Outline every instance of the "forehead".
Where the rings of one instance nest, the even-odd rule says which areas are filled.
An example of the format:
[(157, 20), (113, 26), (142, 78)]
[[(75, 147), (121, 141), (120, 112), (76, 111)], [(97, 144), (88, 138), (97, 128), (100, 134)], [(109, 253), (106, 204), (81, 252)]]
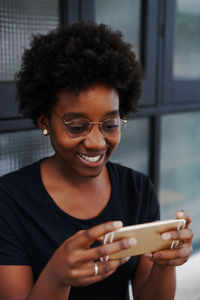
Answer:
[(114, 88), (103, 85), (95, 85), (83, 91), (77, 95), (70, 93), (66, 91), (61, 91), (58, 96), (58, 101), (55, 108), (62, 114), (69, 112), (77, 112), (86, 114), (91, 115), (105, 114), (115, 110), (119, 110), (119, 97), (117, 92)]

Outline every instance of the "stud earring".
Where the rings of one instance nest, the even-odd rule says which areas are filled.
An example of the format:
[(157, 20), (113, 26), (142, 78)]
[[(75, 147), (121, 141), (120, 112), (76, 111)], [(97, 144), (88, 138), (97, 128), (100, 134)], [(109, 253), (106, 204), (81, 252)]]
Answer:
[(47, 136), (48, 135), (48, 131), (49, 130), (45, 129), (41, 132), (43, 132), (43, 135)]

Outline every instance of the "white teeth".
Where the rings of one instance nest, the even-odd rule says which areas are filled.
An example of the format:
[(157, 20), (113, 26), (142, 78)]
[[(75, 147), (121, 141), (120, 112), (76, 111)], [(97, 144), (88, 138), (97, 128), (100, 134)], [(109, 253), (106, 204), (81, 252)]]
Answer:
[(101, 157), (101, 155), (96, 156), (92, 157), (89, 157), (79, 153), (80, 156), (85, 160), (93, 163), (98, 161)]

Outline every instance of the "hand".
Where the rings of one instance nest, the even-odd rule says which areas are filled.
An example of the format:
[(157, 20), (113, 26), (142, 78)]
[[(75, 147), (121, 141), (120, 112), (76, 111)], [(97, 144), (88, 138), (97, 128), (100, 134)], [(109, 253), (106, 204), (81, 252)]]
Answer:
[(182, 210), (177, 212), (176, 211), (176, 215), (177, 219), (184, 219), (186, 220), (186, 224), (185, 229), (180, 230), (178, 231), (174, 231), (166, 232), (162, 234), (162, 238), (165, 240), (169, 240), (171, 241), (175, 240), (179, 240), (179, 243), (177, 247), (173, 249), (164, 250), (146, 254), (145, 256), (151, 260), (153, 262), (161, 265), (176, 266), (184, 264), (189, 258), (192, 252), (192, 242), (193, 234), (191, 229), (189, 229), (189, 225), (191, 222), (191, 216), (186, 212)]
[[(126, 262), (130, 258), (125, 258), (118, 260), (113, 260), (106, 262), (99, 262), (100, 257), (104, 257), (111, 254), (130, 247), (136, 243), (136, 239), (125, 239), (114, 242), (111, 244), (101, 245), (94, 248), (90, 248), (91, 244), (99, 238), (109, 232), (114, 231), (122, 226), (122, 222), (108, 222), (97, 226), (93, 227), (88, 230), (83, 230), (78, 232), (64, 242), (56, 251), (45, 268), (49, 278), (53, 284), (60, 286), (86, 286), (106, 278), (116, 271), (118, 267)], [(97, 266), (96, 273), (98, 268), (98, 273), (95, 277), (95, 262)]]

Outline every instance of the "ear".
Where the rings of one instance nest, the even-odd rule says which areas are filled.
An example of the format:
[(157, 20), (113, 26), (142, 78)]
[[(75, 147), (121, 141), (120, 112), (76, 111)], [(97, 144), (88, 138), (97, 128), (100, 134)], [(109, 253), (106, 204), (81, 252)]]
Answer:
[(42, 130), (42, 131), (46, 129), (47, 131), (48, 133), (50, 128), (49, 124), (49, 121), (47, 117), (43, 115), (41, 115), (37, 120), (38, 127)]

